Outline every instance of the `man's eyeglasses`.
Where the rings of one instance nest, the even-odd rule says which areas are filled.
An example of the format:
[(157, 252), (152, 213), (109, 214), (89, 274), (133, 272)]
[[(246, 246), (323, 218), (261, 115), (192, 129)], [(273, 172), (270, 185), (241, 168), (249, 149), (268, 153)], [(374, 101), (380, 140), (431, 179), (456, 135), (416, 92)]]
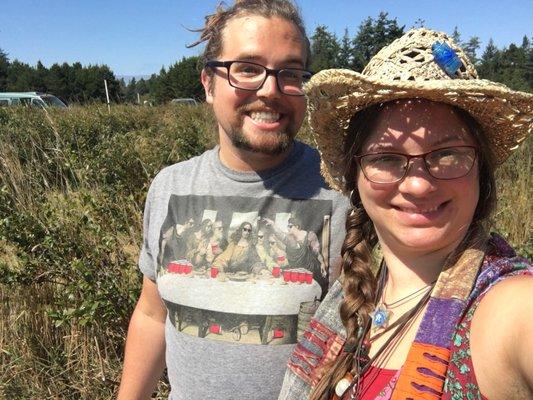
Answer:
[(411, 155), (395, 153), (377, 153), (360, 155), (355, 157), (363, 173), (368, 180), (374, 183), (389, 184), (401, 181), (405, 176), (409, 168), (411, 159), (416, 158), (423, 158), (425, 167), (429, 174), (433, 177), (440, 180), (447, 180), (460, 178), (467, 175), (472, 168), (476, 160), (477, 150), (475, 146), (456, 146), (450, 147), (442, 148), (425, 153), (416, 155)]
[(206, 62), (205, 66), (210, 68), (223, 67), (227, 69), (227, 73), (228, 81), (231, 86), (242, 90), (253, 91), (259, 90), (264, 84), (269, 75), (275, 75), (278, 89), (284, 94), (291, 96), (304, 96), (303, 85), (310, 79), (313, 74), (307, 70), (295, 68), (271, 69), (257, 63), (238, 61), (221, 61), (211, 60)]
[(260, 239), (261, 239), (265, 236), (261, 235), (256, 236)]
[(250, 232), (253, 230), (250, 228), (245, 227), (241, 229), (244, 231)]

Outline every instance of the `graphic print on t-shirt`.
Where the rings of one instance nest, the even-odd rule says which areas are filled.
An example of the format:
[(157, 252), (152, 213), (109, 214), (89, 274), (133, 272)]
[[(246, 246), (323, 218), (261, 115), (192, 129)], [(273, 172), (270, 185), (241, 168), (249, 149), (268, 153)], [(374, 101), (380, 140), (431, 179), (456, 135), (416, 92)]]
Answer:
[(299, 200), (270, 197), (257, 198), (230, 196), (173, 196), (169, 200), (168, 213), (161, 229), (157, 274), (158, 289), (169, 311), (169, 319), (179, 332), (203, 338), (241, 343), (271, 345), (296, 343), (298, 335), (304, 330), (319, 301), (326, 294), (328, 284), (331, 200)]

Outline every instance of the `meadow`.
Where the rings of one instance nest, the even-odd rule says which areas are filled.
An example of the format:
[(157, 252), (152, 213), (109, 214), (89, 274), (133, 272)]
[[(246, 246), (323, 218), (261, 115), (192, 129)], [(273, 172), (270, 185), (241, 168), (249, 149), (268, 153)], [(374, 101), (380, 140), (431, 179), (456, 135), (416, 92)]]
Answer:
[[(0, 399), (110, 399), (115, 397), (120, 377), (124, 343), (129, 317), (138, 296), (142, 277), (136, 265), (141, 239), (142, 215), (146, 193), (152, 178), (164, 166), (187, 159), (216, 144), (215, 121), (207, 106), (163, 106), (157, 107), (113, 106), (110, 113), (102, 104), (61, 110), (42, 111), (31, 109), (0, 108)], [(531, 228), (532, 167), (531, 162), (532, 139), (529, 138), (508, 163), (498, 170), (498, 208), (491, 223), (492, 229), (507, 238), (521, 254), (531, 259), (533, 255)], [(156, 398), (162, 398), (168, 389), (163, 378)], [(299, 138), (310, 143), (309, 129), (304, 127)]]

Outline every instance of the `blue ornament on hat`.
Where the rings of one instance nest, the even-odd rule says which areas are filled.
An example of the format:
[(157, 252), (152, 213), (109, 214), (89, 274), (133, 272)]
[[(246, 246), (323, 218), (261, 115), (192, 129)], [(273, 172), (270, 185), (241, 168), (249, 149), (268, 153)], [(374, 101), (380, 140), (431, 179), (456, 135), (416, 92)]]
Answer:
[(443, 69), (450, 77), (455, 78), (459, 77), (456, 74), (462, 65), (462, 63), (456, 53), (447, 43), (443, 42), (436, 41), (432, 46), (432, 51), (435, 61), (439, 67)]

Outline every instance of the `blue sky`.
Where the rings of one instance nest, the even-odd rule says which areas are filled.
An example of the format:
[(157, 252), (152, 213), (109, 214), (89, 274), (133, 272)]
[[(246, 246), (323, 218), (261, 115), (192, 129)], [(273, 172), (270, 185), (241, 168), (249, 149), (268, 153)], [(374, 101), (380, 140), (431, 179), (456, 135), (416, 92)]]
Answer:
[[(203, 26), (204, 16), (214, 10), (220, 0), (106, 0), (1, 0), (0, 17), (0, 47), (12, 61), (16, 59), (34, 65), (39, 60), (48, 67), (57, 62), (80, 62), (84, 64), (106, 64), (118, 75), (147, 75), (158, 72), (162, 66), (169, 66), (185, 56), (197, 55), (201, 48), (186, 49), (185, 45), (196, 39), (197, 35), (186, 30)], [(524, 35), (533, 36), (533, 0), (486, 0), (482, 1), (468, 0), (418, 0), (296, 0), (302, 11), (309, 35), (319, 23), (325, 25), (340, 37), (347, 27), (351, 37), (355, 34), (360, 23), (369, 16), (374, 18), (382, 11), (388, 12), (390, 17), (396, 17), (400, 25), (412, 27), (418, 18), (425, 20), (425, 26), (451, 33), (456, 25), (464, 40), (474, 35), (480, 37), (482, 50), (491, 37), (500, 48), (511, 43), (520, 44)]]

